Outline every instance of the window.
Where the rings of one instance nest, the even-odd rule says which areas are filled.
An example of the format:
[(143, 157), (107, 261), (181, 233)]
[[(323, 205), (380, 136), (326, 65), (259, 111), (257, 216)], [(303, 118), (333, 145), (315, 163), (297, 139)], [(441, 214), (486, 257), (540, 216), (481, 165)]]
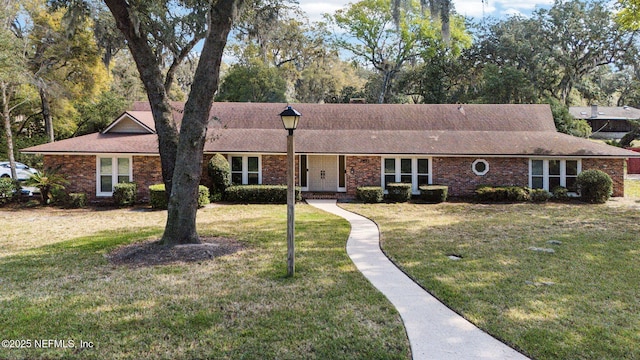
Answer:
[(428, 185), (429, 183), (429, 160), (427, 159), (417, 159), (417, 178), (418, 182), (417, 185), (419, 186), (424, 185)]
[(231, 168), (231, 180), (233, 184), (241, 185), (254, 184), (261, 184), (260, 157), (254, 156), (231, 156), (230, 162)]
[(413, 185), (413, 192), (417, 194), (419, 185), (426, 185), (430, 183), (430, 161), (426, 158), (383, 158), (383, 186), (386, 190), (387, 184), (399, 182), (404, 183), (409, 183)]
[(476, 159), (472, 164), (472, 169), (475, 174), (479, 176), (482, 176), (488, 173), (489, 169), (489, 165), (487, 161), (483, 159)]
[(560, 186), (565, 187), (571, 192), (576, 192), (576, 182), (577, 176), (581, 171), (581, 160), (575, 160), (541, 159), (532, 159), (530, 162), (530, 187), (536, 189), (544, 189), (548, 191), (552, 191), (556, 187)]
[(299, 159), (300, 161), (299, 165), (300, 167), (299, 171), (300, 179), (300, 186), (303, 188), (308, 188), (308, 159), (307, 155), (300, 155)]
[(384, 187), (386, 190), (386, 185), (390, 183), (396, 182), (396, 159), (384, 159)]
[(338, 158), (338, 187), (342, 189), (346, 188), (346, 157), (343, 155), (339, 155)]
[(113, 185), (119, 183), (128, 182), (132, 181), (132, 172), (131, 159), (128, 157), (98, 157), (97, 162), (97, 196), (113, 196)]

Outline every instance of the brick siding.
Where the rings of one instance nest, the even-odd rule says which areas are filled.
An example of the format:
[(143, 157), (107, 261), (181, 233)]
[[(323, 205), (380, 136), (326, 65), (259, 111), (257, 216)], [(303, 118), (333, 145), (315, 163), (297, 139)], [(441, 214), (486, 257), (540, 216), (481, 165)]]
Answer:
[[(489, 164), (489, 172), (483, 176), (476, 175), (471, 168), (472, 164), (477, 158), (468, 157), (462, 158), (452, 158), (434, 157), (432, 161), (432, 183), (447, 185), (451, 196), (472, 196), (477, 186), (482, 184), (495, 185), (511, 185), (528, 186), (528, 158), (484, 158)], [(96, 198), (96, 157), (89, 155), (44, 155), (44, 168), (57, 168), (70, 182), (66, 188), (67, 192), (85, 192), (92, 203), (106, 198)], [(364, 186), (381, 186), (381, 168), (382, 158), (378, 156), (346, 156), (347, 183), (347, 195), (354, 198), (357, 187)], [(162, 182), (160, 160), (159, 156), (133, 156), (133, 179), (138, 185), (138, 200), (147, 202), (149, 197), (148, 186)], [(614, 186), (613, 196), (624, 196), (624, 159), (582, 159), (582, 170), (597, 169), (604, 171), (611, 176)], [(286, 168), (287, 160), (285, 155), (262, 155), (262, 184), (286, 184)], [(206, 168), (211, 155), (204, 154), (202, 185), (210, 186)], [(296, 183), (298, 183), (298, 165), (299, 157), (296, 156)]]
[(347, 194), (354, 197), (356, 193), (356, 188), (364, 186), (381, 186), (381, 157), (377, 156), (347, 156), (346, 159), (347, 181)]
[(143, 202), (149, 201), (149, 186), (163, 183), (161, 168), (160, 156), (133, 156), (133, 180), (138, 186), (137, 200)]
[(96, 157), (91, 155), (45, 155), (43, 161), (44, 169), (57, 169), (59, 174), (63, 176), (69, 182), (65, 187), (65, 191), (71, 193), (86, 193), (88, 200), (93, 202), (96, 198)]
[[(287, 183), (286, 172), (287, 174), (287, 156), (283, 155), (262, 155), (262, 183), (266, 185), (279, 185)], [(298, 165), (298, 156), (296, 156), (296, 174), (298, 171), (297, 169)], [(297, 185), (297, 178), (296, 183)]]
[(600, 170), (608, 174), (611, 178), (613, 182), (613, 197), (624, 197), (624, 167), (625, 159), (582, 159), (582, 171), (593, 169)]
[(450, 196), (469, 196), (474, 194), (475, 190), (478, 185), (484, 185), (507, 186), (511, 185), (528, 186), (528, 159), (520, 158), (483, 158), (489, 165), (489, 170), (486, 174), (481, 176), (474, 173), (472, 169), (473, 162), (479, 158), (433, 158), (432, 171), (432, 184), (448, 185)]

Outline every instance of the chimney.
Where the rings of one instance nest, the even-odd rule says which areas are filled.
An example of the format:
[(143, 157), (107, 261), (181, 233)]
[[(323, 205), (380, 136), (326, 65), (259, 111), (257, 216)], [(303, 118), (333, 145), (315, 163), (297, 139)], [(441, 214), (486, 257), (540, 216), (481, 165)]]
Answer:
[(592, 104), (591, 107), (591, 118), (597, 118), (598, 116), (598, 105), (596, 104)]

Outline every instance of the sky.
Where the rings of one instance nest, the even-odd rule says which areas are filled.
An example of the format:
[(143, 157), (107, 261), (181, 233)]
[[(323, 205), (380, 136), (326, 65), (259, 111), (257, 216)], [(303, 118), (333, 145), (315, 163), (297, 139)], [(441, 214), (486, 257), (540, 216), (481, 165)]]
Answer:
[[(455, 8), (458, 14), (479, 20), (483, 17), (504, 18), (509, 16), (518, 14), (526, 16), (530, 14), (533, 10), (543, 7), (549, 7), (553, 4), (553, 0), (487, 0), (483, 2), (482, 0), (453, 0)], [(311, 22), (322, 20), (322, 13), (332, 13), (341, 8), (350, 2), (357, 2), (357, 0), (299, 0), (300, 6), (307, 14)]]

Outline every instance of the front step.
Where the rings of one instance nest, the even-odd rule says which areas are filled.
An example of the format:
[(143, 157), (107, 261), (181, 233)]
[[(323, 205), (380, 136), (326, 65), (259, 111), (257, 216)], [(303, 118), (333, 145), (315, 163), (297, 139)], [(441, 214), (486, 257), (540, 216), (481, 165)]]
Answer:
[(302, 195), (303, 199), (320, 199), (318, 200), (327, 199), (350, 199), (353, 197), (343, 192), (302, 192)]

